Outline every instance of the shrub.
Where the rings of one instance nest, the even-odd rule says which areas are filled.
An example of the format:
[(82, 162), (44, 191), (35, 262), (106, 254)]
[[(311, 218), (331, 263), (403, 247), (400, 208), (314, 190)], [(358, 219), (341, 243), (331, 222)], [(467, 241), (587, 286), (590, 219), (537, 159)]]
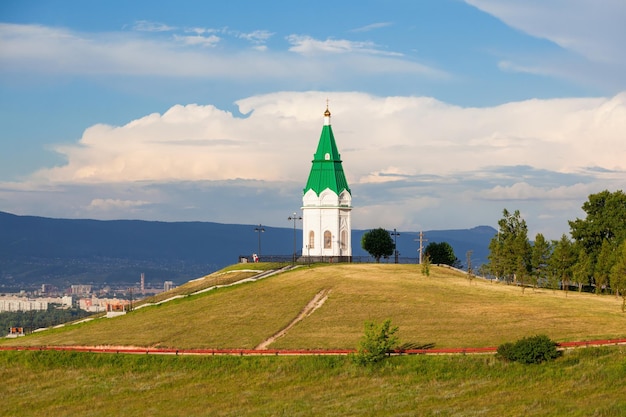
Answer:
[(378, 362), (385, 358), (388, 353), (392, 352), (394, 348), (398, 343), (398, 339), (395, 335), (399, 327), (391, 327), (391, 320), (387, 319), (381, 324), (369, 321), (365, 322), (365, 332), (360, 343), (356, 354), (353, 358), (355, 362), (361, 365), (366, 365)]
[(543, 334), (531, 337), (521, 339), (514, 343), (506, 343), (498, 347), (497, 356), (502, 359), (509, 361), (514, 361), (526, 364), (536, 364), (555, 359), (559, 356), (559, 352), (556, 348), (556, 343)]

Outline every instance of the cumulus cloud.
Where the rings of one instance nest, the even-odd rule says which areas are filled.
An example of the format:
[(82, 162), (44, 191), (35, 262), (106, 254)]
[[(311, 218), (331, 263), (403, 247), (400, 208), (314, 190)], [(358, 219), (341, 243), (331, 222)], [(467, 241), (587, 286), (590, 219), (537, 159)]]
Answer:
[[(179, 207), (195, 207), (206, 212), (208, 203), (217, 217), (211, 221), (238, 222), (247, 207), (236, 202), (244, 198), (260, 214), (254, 198), (274, 203), (298, 205), (321, 130), (326, 101), (329, 97), (333, 129), (355, 204), (355, 227), (367, 228), (370, 221), (388, 219), (387, 227), (471, 226), (484, 223), (487, 214), (495, 223), (503, 207), (523, 208), (533, 223), (554, 228), (554, 218), (563, 218), (558, 234), (562, 233), (568, 219), (575, 219), (588, 195), (603, 189), (626, 189), (626, 145), (622, 139), (626, 126), (626, 92), (609, 98), (530, 100), (486, 108), (457, 107), (427, 97), (379, 97), (361, 93), (285, 92), (249, 97), (236, 102), (245, 118), (209, 105), (177, 105), (162, 114), (150, 114), (121, 126), (95, 125), (86, 130), (78, 143), (55, 148), (68, 162), (64, 165), (36, 171), (25, 184), (59, 190), (69, 186), (98, 190), (112, 188), (84, 202), (92, 210), (152, 210), (154, 206), (172, 206), (171, 190), (176, 187), (189, 188), (184, 184), (202, 184), (193, 197), (179, 190)], [(197, 195), (212, 194), (210, 203), (197, 201)], [(129, 184), (144, 191), (124, 195)], [(7, 187), (17, 192), (19, 183)]]
[[(331, 102), (335, 132), (354, 183), (395, 181), (422, 174), (445, 176), (458, 172), (474, 172), (492, 166), (513, 166), (528, 165), (538, 170), (574, 174), (595, 167), (605, 169), (606, 173), (626, 171), (626, 146), (621, 135), (626, 129), (626, 92), (611, 98), (536, 100), (517, 102), (489, 108), (464, 108), (421, 97), (379, 97), (358, 93), (332, 93)], [(86, 130), (78, 144), (60, 146), (55, 149), (69, 162), (65, 165), (40, 171), (35, 176), (53, 182), (106, 182), (150, 180), (202, 180), (259, 179), (269, 181), (286, 180), (301, 172), (300, 161), (293, 164), (293, 155), (307, 155), (314, 151), (327, 92), (292, 93), (287, 92), (250, 97), (237, 103), (245, 118), (239, 117), (210, 105), (176, 105), (163, 114), (151, 114), (121, 126), (95, 125)]]

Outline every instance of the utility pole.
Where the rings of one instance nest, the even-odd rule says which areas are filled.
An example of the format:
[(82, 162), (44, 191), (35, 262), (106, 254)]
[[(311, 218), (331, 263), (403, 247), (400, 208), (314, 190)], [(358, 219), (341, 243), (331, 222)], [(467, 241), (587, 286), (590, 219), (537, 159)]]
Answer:
[(397, 229), (394, 228), (393, 232), (390, 232), (390, 236), (391, 234), (394, 238), (394, 248), (395, 260), (395, 264), (398, 264), (398, 257), (399, 253), (397, 249), (397, 242), (396, 238), (401, 234), (395, 230)]
[(294, 240), (293, 244), (294, 248), (293, 255), (293, 264), (295, 265), (297, 253), (296, 236), (296, 221), (298, 220), (302, 220), (302, 216), (297, 216), (297, 213), (294, 212), (293, 215), (288, 217), (288, 220), (291, 221), (293, 220), (294, 226), (293, 228), (294, 232)]
[(265, 230), (262, 226), (262, 224), (259, 224), (258, 227), (255, 227), (254, 231), (258, 233), (258, 258), (260, 262), (261, 254), (261, 233), (265, 232)]
[(418, 256), (419, 264), (423, 263), (422, 262), (422, 256), (424, 247), (423, 244), (424, 242), (428, 241), (428, 239), (424, 239), (423, 231), (420, 231), (419, 238), (420, 239), (414, 239), (414, 241), (419, 241)]

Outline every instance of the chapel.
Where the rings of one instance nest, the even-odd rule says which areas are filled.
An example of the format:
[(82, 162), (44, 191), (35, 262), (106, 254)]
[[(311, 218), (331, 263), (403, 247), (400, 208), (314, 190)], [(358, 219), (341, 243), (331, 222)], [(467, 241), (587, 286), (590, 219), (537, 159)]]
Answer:
[(331, 114), (327, 105), (324, 115), (324, 123), (318, 145), (314, 155), (310, 172), (303, 194), (302, 218), (303, 232), (303, 240), (302, 256), (314, 261), (331, 262), (348, 262), (352, 261), (351, 220), (352, 203), (351, 192), (343, 170), (342, 163), (336, 144), (331, 125)]

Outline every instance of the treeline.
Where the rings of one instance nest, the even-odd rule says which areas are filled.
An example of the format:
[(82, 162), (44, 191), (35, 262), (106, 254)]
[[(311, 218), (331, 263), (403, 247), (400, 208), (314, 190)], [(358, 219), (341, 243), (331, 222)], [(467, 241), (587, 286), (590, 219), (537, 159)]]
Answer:
[(626, 194), (620, 190), (613, 192), (606, 190), (596, 194), (591, 194), (582, 207), (587, 216), (583, 219), (577, 219), (569, 222), (571, 238), (564, 234), (560, 240), (549, 241), (540, 233), (536, 235), (532, 244), (528, 238), (528, 229), (518, 210), (512, 213), (504, 209), (502, 219), (498, 221), (499, 229), (489, 244), (489, 263), (484, 266), (485, 272), (508, 282), (514, 282), (522, 286), (546, 287), (568, 291), (571, 285), (579, 290), (588, 289), (597, 293), (610, 293), (623, 297), (622, 311), (626, 310)]
[(53, 305), (49, 305), (48, 309), (44, 311), (30, 311), (4, 312), (0, 313), (0, 331), (4, 331), (8, 333), (10, 327), (22, 327), (27, 334), (39, 328), (45, 328), (72, 321), (88, 316), (92, 314), (78, 308), (64, 309), (60, 309)]

